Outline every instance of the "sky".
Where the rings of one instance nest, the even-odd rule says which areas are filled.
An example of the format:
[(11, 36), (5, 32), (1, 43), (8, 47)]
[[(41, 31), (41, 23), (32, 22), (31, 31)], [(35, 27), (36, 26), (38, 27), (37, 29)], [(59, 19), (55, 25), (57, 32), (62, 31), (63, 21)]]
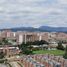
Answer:
[(67, 27), (67, 0), (0, 0), (0, 29), (5, 28), (20, 27), (22, 26), (27, 27), (36, 27), (37, 28), (41, 26), (45, 26), (60, 27)]

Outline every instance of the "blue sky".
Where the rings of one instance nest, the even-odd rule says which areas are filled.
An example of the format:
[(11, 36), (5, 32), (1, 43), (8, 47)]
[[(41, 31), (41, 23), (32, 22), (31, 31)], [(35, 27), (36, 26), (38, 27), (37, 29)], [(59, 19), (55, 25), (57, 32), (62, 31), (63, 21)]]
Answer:
[(4, 28), (17, 27), (23, 26), (28, 27), (29, 26), (34, 27), (45, 26), (60, 27), (67, 27), (67, 0), (0, 0), (0, 28)]

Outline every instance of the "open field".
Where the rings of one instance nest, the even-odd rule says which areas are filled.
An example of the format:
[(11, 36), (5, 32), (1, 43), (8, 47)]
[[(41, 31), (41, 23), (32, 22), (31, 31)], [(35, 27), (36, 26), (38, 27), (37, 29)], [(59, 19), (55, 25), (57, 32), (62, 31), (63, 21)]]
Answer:
[(60, 50), (36, 50), (38, 51), (33, 51), (34, 54), (53, 54), (58, 56), (62, 56), (64, 53), (64, 51)]

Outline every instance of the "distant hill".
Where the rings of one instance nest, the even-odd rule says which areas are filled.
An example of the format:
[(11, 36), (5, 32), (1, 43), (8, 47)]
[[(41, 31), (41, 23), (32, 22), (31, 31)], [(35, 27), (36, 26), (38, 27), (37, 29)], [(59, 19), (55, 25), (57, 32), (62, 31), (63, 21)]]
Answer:
[[(37, 28), (29, 27), (17, 27), (15, 28), (8, 28), (11, 30), (15, 32), (18, 31), (27, 31), (31, 32), (38, 31), (38, 29)], [(1, 31), (3, 30), (5, 29), (1, 29)]]
[[(10, 28), (11, 30), (15, 32), (18, 31), (23, 31), (36, 32), (66, 32), (67, 34), (67, 27), (52, 27), (46, 26), (42, 26), (38, 28), (28, 27), (22, 27)], [(2, 28), (1, 30), (3, 30)]]
[(67, 32), (67, 27), (53, 27), (45, 26), (41, 26), (39, 29), (43, 31), (55, 32)]

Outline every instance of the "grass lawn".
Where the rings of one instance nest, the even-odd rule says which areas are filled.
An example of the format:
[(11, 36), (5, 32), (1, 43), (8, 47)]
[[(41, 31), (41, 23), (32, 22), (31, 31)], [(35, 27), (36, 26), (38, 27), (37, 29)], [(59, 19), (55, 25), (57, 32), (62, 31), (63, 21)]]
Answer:
[(33, 51), (34, 54), (53, 54), (58, 56), (62, 56), (64, 53), (64, 51), (60, 50), (39, 50), (37, 51)]

